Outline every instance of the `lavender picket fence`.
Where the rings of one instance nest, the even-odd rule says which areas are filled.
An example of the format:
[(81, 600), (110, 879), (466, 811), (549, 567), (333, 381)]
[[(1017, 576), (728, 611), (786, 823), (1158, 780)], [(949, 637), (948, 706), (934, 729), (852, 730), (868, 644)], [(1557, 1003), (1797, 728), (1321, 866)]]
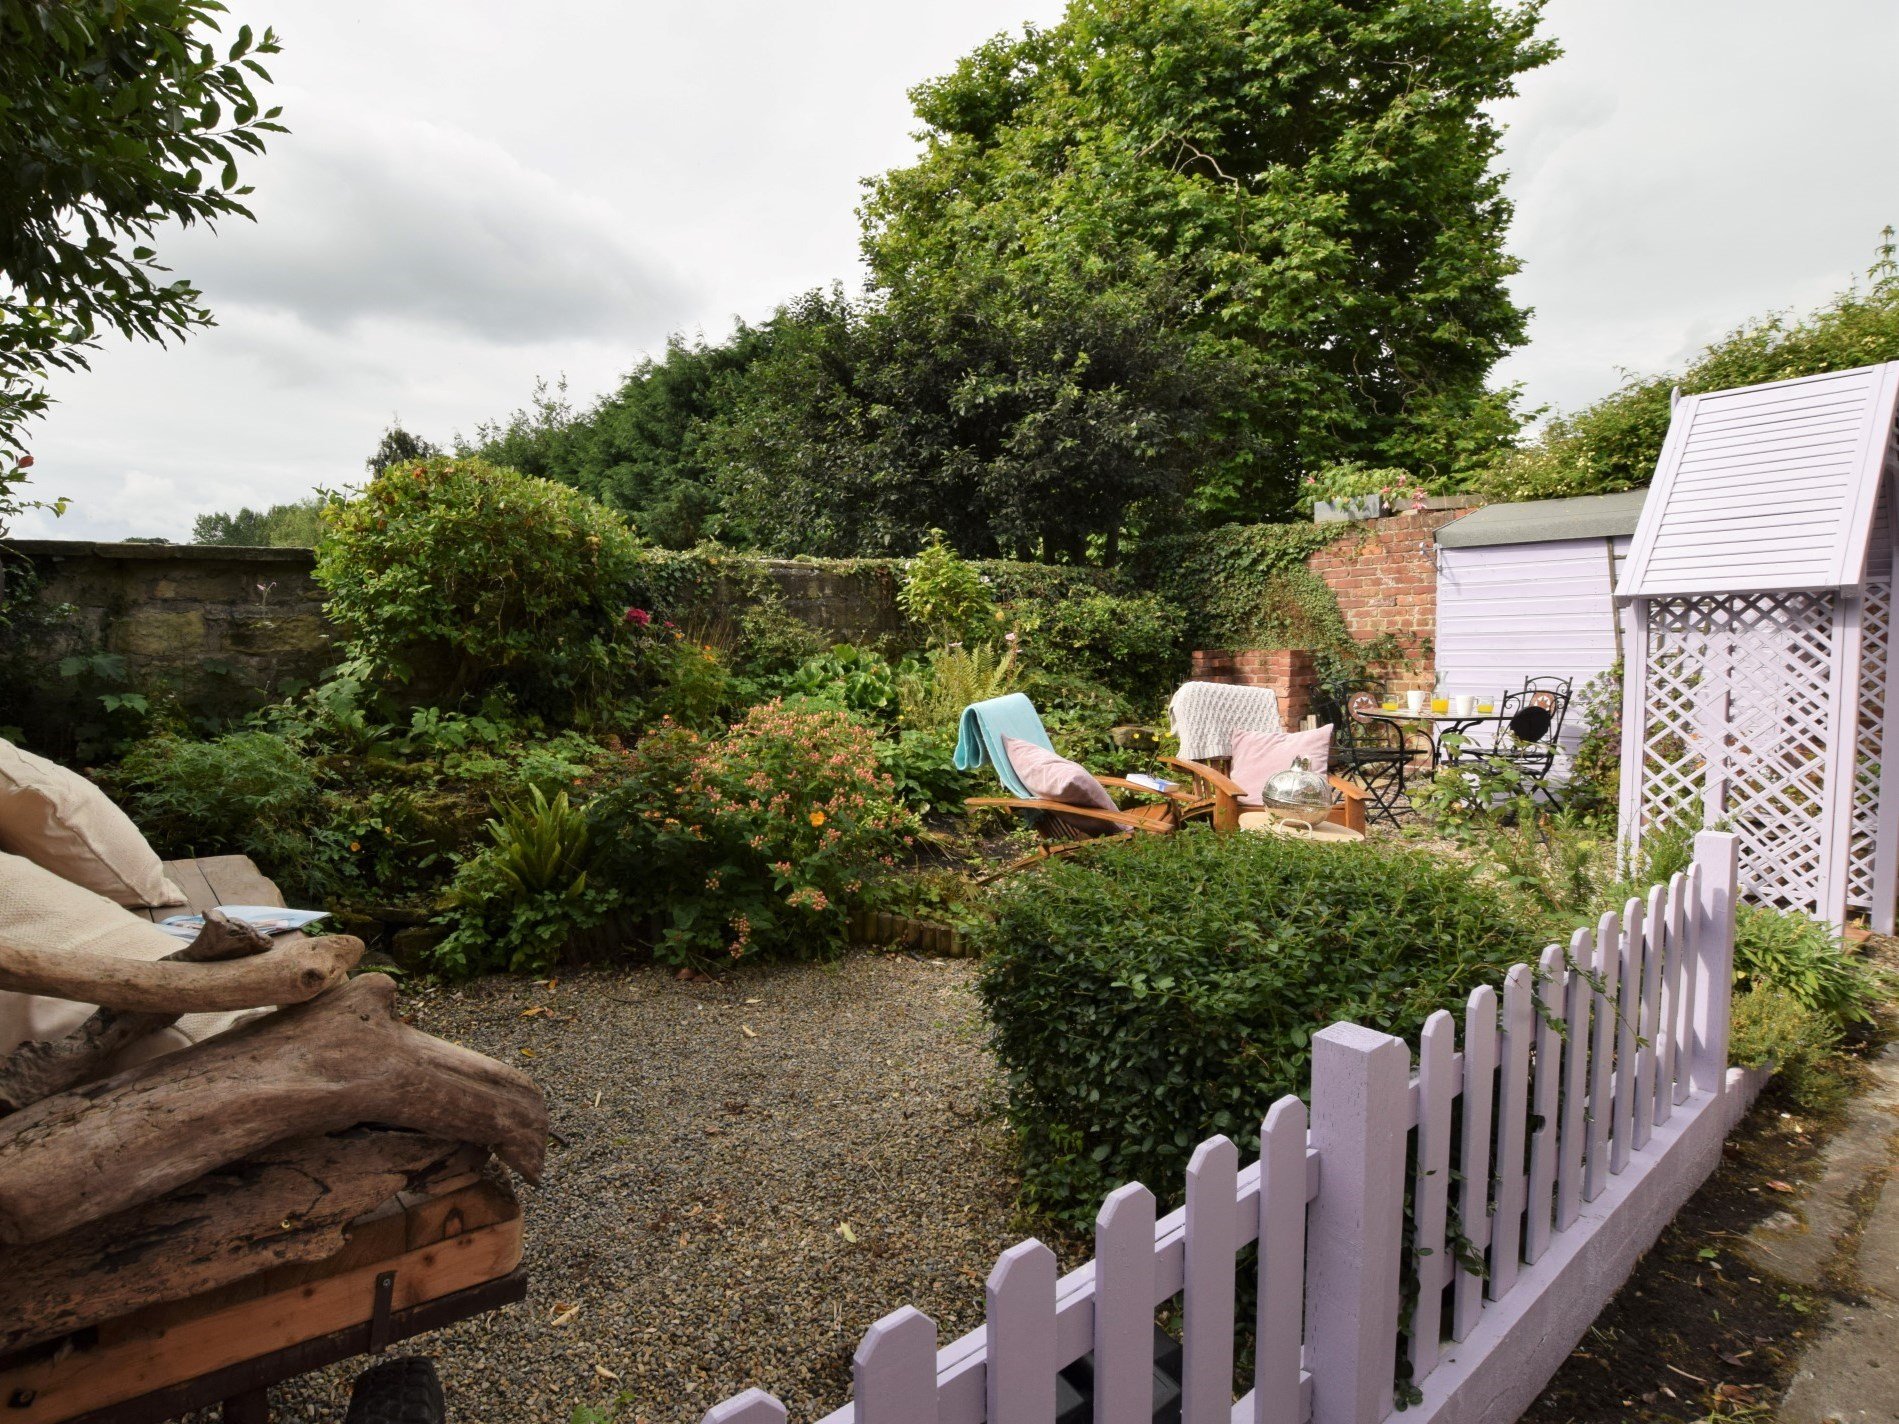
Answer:
[[(1514, 1420), (1538, 1394), (1641, 1255), (1718, 1162), (1722, 1141), (1759, 1088), (1761, 1075), (1727, 1067), (1737, 848), (1730, 834), (1698, 835), (1692, 867), (1557, 947), (1470, 995), (1461, 1026), (1441, 1011), (1424, 1024), (1415, 1058), (1403, 1040), (1348, 1023), (1315, 1036), (1309, 1108), (1287, 1096), (1265, 1114), (1260, 1159), (1242, 1167), (1234, 1143), (1218, 1136), (1199, 1146), (1187, 1170), (1184, 1206), (1157, 1221), (1155, 1195), (1137, 1182), (1110, 1194), (1097, 1217), (1094, 1260), (1059, 1278), (1054, 1253), (1033, 1239), (1005, 1251), (987, 1279), (986, 1325), (940, 1348), (934, 1321), (907, 1306), (873, 1324), (853, 1357), (854, 1400), (821, 1424), (1054, 1424), (1057, 1371), (1094, 1353), (1093, 1424), (1149, 1424), (1155, 1311), (1178, 1301), (1183, 1335), (1181, 1424), (1372, 1424), (1392, 1414), (1399, 1350), (1423, 1396), (1402, 1414), (1406, 1424)], [(1242, 1249), (1257, 1241), (1258, 1293), (1251, 1386), (1235, 1399), (1236, 1300)], [(755, 1388), (713, 1407), (705, 1424), (783, 1424), (784, 1406)], [(1405, 1276), (1416, 1279), (1415, 1303), (1403, 1310)]]

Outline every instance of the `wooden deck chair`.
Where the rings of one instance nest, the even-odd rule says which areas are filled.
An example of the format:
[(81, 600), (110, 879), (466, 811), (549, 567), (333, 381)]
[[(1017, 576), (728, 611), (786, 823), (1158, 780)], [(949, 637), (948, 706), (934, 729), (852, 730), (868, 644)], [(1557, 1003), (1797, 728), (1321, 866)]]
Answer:
[[(1043, 842), (1034, 852), (979, 878), (984, 882), (1072, 851), (1106, 834), (1170, 833), (1211, 806), (1231, 799), (1228, 792), (1211, 788), (1207, 778), (1226, 780), (1213, 770), (1171, 758), (1160, 758), (1161, 763), (1184, 774), (1188, 780), (1168, 793), (1120, 777), (1096, 774), (1101, 785), (1154, 799), (1131, 809), (1111, 811), (1036, 796), (1009, 763), (1003, 739), (1016, 738), (1054, 751), (1053, 744), (1032, 702), (1020, 693), (971, 705), (963, 712), (954, 764), (965, 771), (989, 764), (1011, 796), (967, 798), (968, 807), (1005, 809), (1027, 815)], [(1239, 809), (1236, 801), (1213, 819), (1217, 829), (1237, 829)]]
[[(1191, 776), (1192, 792), (1184, 818), (1209, 817), (1217, 831), (1236, 830), (1246, 802), (1255, 794), (1232, 780), (1230, 748), (1234, 733), (1244, 730), (1267, 732), (1284, 731), (1272, 689), (1190, 682), (1177, 691), (1170, 703), (1170, 713), (1184, 755), (1167, 763)], [(1366, 789), (1333, 773), (1326, 778), (1341, 800), (1326, 820), (1362, 834), (1366, 827)]]

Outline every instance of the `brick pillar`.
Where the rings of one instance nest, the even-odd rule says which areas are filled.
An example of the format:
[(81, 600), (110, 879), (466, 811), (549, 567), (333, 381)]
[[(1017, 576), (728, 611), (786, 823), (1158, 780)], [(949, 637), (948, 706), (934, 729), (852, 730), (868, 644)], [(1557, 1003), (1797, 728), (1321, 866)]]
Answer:
[(1316, 663), (1312, 651), (1301, 649), (1253, 649), (1249, 650), (1195, 650), (1192, 654), (1192, 676), (1194, 680), (1269, 688), (1276, 693), (1282, 722), (1289, 729), (1297, 729), (1312, 711)]

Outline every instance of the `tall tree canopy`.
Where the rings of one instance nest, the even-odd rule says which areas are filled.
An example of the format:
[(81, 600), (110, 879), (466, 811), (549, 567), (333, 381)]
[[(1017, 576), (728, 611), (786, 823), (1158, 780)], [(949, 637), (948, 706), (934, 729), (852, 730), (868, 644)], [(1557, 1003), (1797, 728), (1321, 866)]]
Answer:
[[(282, 132), (276, 108), (261, 110), (250, 84), (270, 77), (258, 57), (278, 51), (275, 36), (243, 26), (228, 40), (220, 33), (218, 0), (0, 0), (0, 451), (21, 449), (21, 425), (46, 406), (43, 378), (50, 370), (81, 368), (101, 329), (159, 342), (213, 322), (197, 290), (161, 265), (150, 244), (159, 225), (246, 216), (236, 157), (262, 151), (264, 133)], [(0, 456), (0, 524), (4, 524), (16, 462)]]
[(1534, 37), (1542, 0), (1513, 6), (1486, 0), (1074, 0), (1058, 27), (993, 40), (912, 95), (927, 147), (918, 162), (875, 180), (865, 207), (865, 252), (875, 281), (892, 303), (949, 309), (971, 288), (1000, 283), (1020, 309), (1157, 283), (1190, 296), (1179, 317), (1248, 372), (1243, 392), (1225, 410), (1231, 449), (1203, 478), (1198, 502), (1215, 515), (1256, 518), (1285, 508), (1299, 473), (1352, 457), (1442, 478), (1483, 460), (1516, 425), (1507, 396), (1484, 389), (1494, 362), (1524, 339), (1524, 316), (1503, 285), (1517, 265), (1502, 246), (1511, 211), (1495, 163), (1499, 134), (1485, 107), (1513, 92), (1517, 76), (1555, 57), (1555, 45)]

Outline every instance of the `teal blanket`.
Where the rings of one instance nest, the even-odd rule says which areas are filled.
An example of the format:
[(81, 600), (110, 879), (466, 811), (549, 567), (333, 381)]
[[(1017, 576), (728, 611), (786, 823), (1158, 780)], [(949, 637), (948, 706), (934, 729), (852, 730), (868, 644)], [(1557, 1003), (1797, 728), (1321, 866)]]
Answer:
[(1013, 796), (1034, 800), (1034, 793), (1020, 780), (1003, 751), (1003, 737), (1011, 737), (1054, 750), (1052, 743), (1032, 702), (1019, 692), (968, 706), (962, 714), (954, 760), (955, 768), (966, 771), (990, 764), (1000, 780)]

